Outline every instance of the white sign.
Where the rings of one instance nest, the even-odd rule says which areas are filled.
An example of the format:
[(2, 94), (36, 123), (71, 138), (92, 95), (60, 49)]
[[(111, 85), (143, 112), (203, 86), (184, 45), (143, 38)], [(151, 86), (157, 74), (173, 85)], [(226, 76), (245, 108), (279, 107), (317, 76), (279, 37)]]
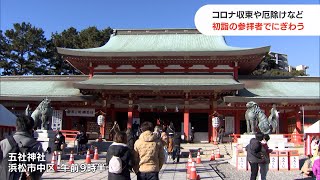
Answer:
[(52, 120), (52, 124), (51, 126), (53, 130), (62, 130), (62, 122), (63, 114), (63, 110), (53, 110)]
[(270, 156), (270, 160), (269, 169), (272, 170), (278, 170), (278, 157), (276, 156)]
[(95, 109), (91, 108), (68, 108), (66, 111), (66, 116), (73, 116), (88, 117), (95, 117)]
[(247, 162), (246, 156), (239, 156), (237, 159), (237, 170), (246, 170), (247, 166), (246, 168)]
[(299, 170), (299, 156), (290, 156), (290, 170)]
[(279, 170), (288, 170), (289, 163), (288, 162), (288, 156), (279, 156)]

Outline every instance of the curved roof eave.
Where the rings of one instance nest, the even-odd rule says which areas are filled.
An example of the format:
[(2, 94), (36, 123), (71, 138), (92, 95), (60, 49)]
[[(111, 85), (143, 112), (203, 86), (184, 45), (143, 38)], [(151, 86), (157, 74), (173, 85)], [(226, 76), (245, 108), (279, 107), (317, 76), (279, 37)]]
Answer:
[(262, 47), (249, 49), (234, 50), (216, 51), (166, 51), (134, 52), (110, 52), (96, 51), (100, 48), (94, 48), (97, 50), (93, 51), (89, 51), (89, 49), (77, 49), (61, 48), (57, 48), (59, 54), (71, 56), (94, 57), (117, 57), (138, 56), (191, 56), (239, 56), (243, 55), (260, 54), (267, 53), (271, 50), (270, 49), (271, 46), (266, 46)]

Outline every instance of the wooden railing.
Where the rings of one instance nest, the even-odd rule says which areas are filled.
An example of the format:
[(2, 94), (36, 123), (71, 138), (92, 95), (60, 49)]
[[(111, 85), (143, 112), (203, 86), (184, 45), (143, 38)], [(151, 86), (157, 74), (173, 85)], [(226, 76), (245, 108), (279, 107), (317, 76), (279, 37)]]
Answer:
[(65, 136), (65, 140), (68, 141), (75, 141), (76, 137), (79, 132), (80, 131), (70, 130), (60, 130), (60, 133), (61, 131), (64, 136)]

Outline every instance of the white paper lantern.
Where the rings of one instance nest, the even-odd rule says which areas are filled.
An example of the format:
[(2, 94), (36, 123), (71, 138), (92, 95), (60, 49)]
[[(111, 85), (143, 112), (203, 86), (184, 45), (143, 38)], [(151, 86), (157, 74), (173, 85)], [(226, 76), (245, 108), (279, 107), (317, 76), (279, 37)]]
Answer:
[(218, 117), (213, 117), (212, 120), (212, 126), (215, 128), (219, 127), (220, 123), (220, 121)]
[(103, 125), (104, 123), (105, 117), (103, 115), (99, 115), (97, 118), (97, 122), (99, 126)]

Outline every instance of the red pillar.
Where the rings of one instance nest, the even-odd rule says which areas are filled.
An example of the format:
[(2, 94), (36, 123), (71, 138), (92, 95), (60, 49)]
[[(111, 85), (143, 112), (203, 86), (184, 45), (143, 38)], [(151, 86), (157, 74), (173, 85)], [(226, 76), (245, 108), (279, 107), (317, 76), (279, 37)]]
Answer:
[(234, 67), (234, 79), (237, 80), (238, 80), (238, 67)]
[(132, 128), (133, 118), (133, 110), (134, 109), (130, 108), (128, 110), (128, 115), (127, 128)]
[(184, 128), (185, 140), (189, 140), (189, 111), (190, 110), (186, 109), (184, 111)]
[(105, 119), (104, 117), (104, 122), (100, 127), (100, 133), (101, 137), (105, 137), (105, 133), (106, 121), (107, 121), (105, 116), (104, 115)]
[[(285, 111), (284, 111), (282, 115), (283, 116), (279, 116), (283, 118), (279, 119), (279, 122), (282, 127), (281, 130), (282, 128), (282, 133), (287, 134), (288, 132), (288, 126), (287, 115)], [(280, 123), (281, 121), (282, 123), (283, 124)]]
[(302, 129), (302, 125), (299, 112), (299, 109), (295, 109), (296, 113), (296, 128), (298, 132), (299, 133), (303, 132), (301, 131)]

